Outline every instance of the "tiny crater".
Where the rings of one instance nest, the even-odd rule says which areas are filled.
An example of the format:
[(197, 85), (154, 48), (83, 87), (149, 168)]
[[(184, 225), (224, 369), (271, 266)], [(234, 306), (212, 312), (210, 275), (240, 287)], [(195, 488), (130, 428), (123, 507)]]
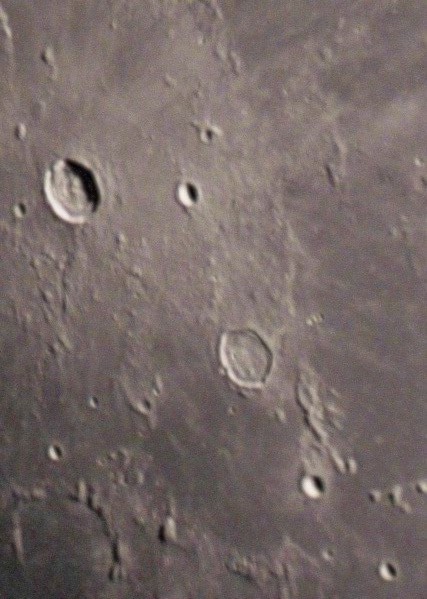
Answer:
[(41, 54), (41, 58), (44, 63), (50, 67), (53, 67), (55, 63), (55, 56), (54, 51), (52, 46), (47, 46), (42, 52)]
[(214, 132), (212, 128), (208, 126), (203, 130), (201, 134), (202, 138), (202, 141), (208, 143), (212, 141), (214, 137)]
[(245, 330), (237, 330), (224, 332), (221, 336), (219, 346), (219, 356), (220, 364), (231, 381), (241, 387), (252, 389), (261, 388), (265, 383), (271, 371), (273, 358), (272, 352), (266, 342), (253, 330), (247, 329)]
[(333, 166), (330, 164), (326, 164), (325, 167), (325, 173), (330, 186), (334, 188), (337, 187), (337, 180), (335, 172)]
[(48, 456), (51, 461), (57, 462), (63, 459), (65, 454), (63, 447), (58, 443), (53, 443), (48, 447), (48, 451), (47, 452)]
[(399, 570), (397, 565), (393, 561), (384, 560), (379, 564), (378, 571), (381, 578), (385, 581), (389, 582), (393, 581), (398, 578), (399, 574)]
[(26, 123), (19, 123), (15, 128), (15, 135), (18, 140), (23, 141), (24, 141), (27, 135), (27, 128), (25, 124)]
[(370, 491), (369, 492), (368, 496), (370, 501), (373, 503), (378, 503), (381, 501), (382, 497), (382, 493), (380, 490), (374, 489)]
[(323, 478), (317, 475), (309, 475), (307, 474), (302, 477), (300, 484), (301, 490), (305, 496), (311, 499), (320, 499), (324, 495), (325, 491), (325, 484)]
[(174, 519), (170, 516), (168, 516), (163, 524), (159, 527), (158, 536), (159, 541), (163, 544), (169, 543), (173, 543), (177, 541), (177, 534), (176, 523)]
[(165, 526), (163, 523), (159, 528), (158, 534), (158, 538), (161, 543), (164, 544), (167, 542), (165, 530)]
[(418, 493), (423, 495), (427, 495), (427, 480), (420, 480), (416, 482), (415, 488)]
[(56, 161), (46, 170), (44, 180), (44, 192), (46, 200), (55, 215), (62, 220), (71, 224), (84, 224), (99, 207), (101, 196), (100, 189), (95, 176), (91, 169), (76, 161), (69, 159), (61, 159)]
[(185, 208), (190, 208), (194, 206), (201, 198), (201, 192), (198, 186), (192, 181), (184, 181), (178, 185), (176, 194), (178, 202)]
[(388, 500), (392, 506), (397, 506), (401, 503), (403, 494), (402, 486), (396, 485), (393, 488), (387, 495)]
[(147, 413), (151, 411), (153, 408), (153, 404), (152, 400), (148, 398), (144, 398), (143, 402), (142, 403), (144, 408), (147, 412)]
[(25, 204), (23, 203), (17, 203), (13, 208), (13, 213), (15, 218), (20, 220), (21, 219), (22, 219), (26, 216), (27, 212), (27, 208)]
[(335, 557), (335, 553), (333, 549), (328, 547), (322, 550), (321, 555), (324, 560), (328, 562), (333, 562)]
[(212, 143), (215, 137), (218, 137), (222, 136), (222, 132), (220, 128), (215, 125), (206, 124), (206, 125), (200, 127), (200, 139), (203, 143), (208, 144)]
[(98, 409), (99, 405), (99, 400), (95, 395), (94, 397), (93, 395), (88, 398), (88, 405), (91, 409), (95, 410)]

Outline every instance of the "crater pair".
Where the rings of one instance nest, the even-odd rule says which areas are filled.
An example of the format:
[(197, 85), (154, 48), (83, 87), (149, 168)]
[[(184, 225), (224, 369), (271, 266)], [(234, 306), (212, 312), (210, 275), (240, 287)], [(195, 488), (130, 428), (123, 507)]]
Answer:
[[(56, 216), (65, 222), (75, 225), (81, 225), (87, 222), (92, 215), (98, 210), (101, 200), (101, 184), (93, 170), (87, 165), (72, 159), (58, 159), (46, 170), (44, 180), (44, 192), (46, 200)], [(194, 181), (186, 180), (178, 185), (176, 193), (177, 200), (184, 208), (188, 209), (195, 205), (201, 198), (201, 191)]]

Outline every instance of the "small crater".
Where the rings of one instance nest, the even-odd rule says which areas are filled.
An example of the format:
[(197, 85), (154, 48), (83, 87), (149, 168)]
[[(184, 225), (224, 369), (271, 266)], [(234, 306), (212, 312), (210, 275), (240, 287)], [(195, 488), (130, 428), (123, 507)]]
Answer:
[(18, 140), (23, 141), (24, 141), (27, 135), (27, 129), (25, 123), (20, 123), (16, 126), (15, 131), (15, 135)]
[(153, 408), (153, 404), (151, 400), (152, 399), (146, 398), (143, 399), (142, 404), (143, 408), (148, 415)]
[(31, 491), (31, 499), (38, 501), (46, 500), (48, 496), (46, 491), (44, 488), (40, 487), (34, 487)]
[(395, 485), (387, 495), (388, 500), (391, 505), (398, 508), (405, 513), (411, 513), (411, 507), (408, 502), (404, 500), (403, 495), (403, 489), (401, 485)]
[(213, 142), (214, 138), (222, 136), (222, 130), (215, 125), (205, 124), (207, 125), (200, 126), (199, 129), (200, 135), (200, 139), (203, 143), (208, 144)]
[(27, 208), (25, 204), (23, 203), (19, 203), (15, 205), (14, 204), (13, 211), (14, 217), (17, 219), (22, 219), (26, 216), (27, 212)]
[(369, 500), (373, 503), (378, 503), (381, 501), (382, 497), (382, 492), (379, 490), (374, 489), (369, 492)]
[(86, 483), (84, 479), (80, 479), (77, 483), (77, 490), (76, 495), (72, 497), (79, 502), (85, 505), (88, 503), (89, 495), (89, 490)]
[(91, 169), (76, 161), (68, 159), (60, 159), (55, 162), (46, 170), (44, 180), (44, 191), (47, 202), (56, 216), (67, 223), (74, 224), (84, 224), (99, 207), (101, 197), (100, 189), (95, 176)]
[(378, 572), (381, 578), (385, 581), (390, 582), (395, 580), (398, 578), (399, 572), (398, 566), (392, 561), (384, 560), (379, 564), (378, 568)]
[(201, 140), (204, 143), (209, 143), (213, 140), (214, 136), (214, 132), (212, 128), (208, 126), (206, 128), (202, 129), (200, 134)]
[(282, 408), (276, 408), (275, 412), (274, 410), (274, 415), (277, 421), (281, 423), (282, 424), (286, 423), (287, 419), (285, 410)]
[(326, 164), (324, 168), (325, 168), (325, 173), (328, 181), (331, 187), (336, 188), (338, 184), (338, 181), (334, 166), (331, 164)]
[(199, 137), (200, 141), (205, 144), (211, 144), (214, 140), (215, 137), (222, 137), (223, 133), (222, 129), (218, 126), (207, 121), (203, 122), (194, 121), (190, 124), (197, 130)]
[(427, 480), (420, 480), (416, 482), (415, 488), (418, 493), (425, 495), (427, 495)]
[(391, 504), (391, 505), (396, 506), (401, 502), (403, 495), (403, 490), (401, 486), (396, 484), (388, 494), (388, 499)]
[(98, 409), (99, 405), (99, 400), (95, 395), (94, 397), (93, 395), (88, 398), (88, 405), (91, 409), (95, 410)]
[(160, 526), (158, 534), (159, 541), (163, 544), (168, 543), (168, 542), (173, 543), (177, 541), (177, 534), (176, 523), (174, 519), (170, 516), (168, 516), (163, 524)]
[(177, 200), (182, 206), (186, 208), (190, 208), (194, 206), (201, 198), (201, 192), (198, 186), (192, 181), (184, 181), (178, 185), (176, 194)]
[(51, 78), (56, 80), (58, 72), (54, 50), (52, 46), (47, 46), (41, 54), (41, 59), (46, 65), (49, 69)]
[(154, 405), (152, 399), (146, 397), (144, 398), (130, 403), (130, 406), (133, 411), (144, 416), (148, 418), (154, 417)]
[(357, 473), (358, 469), (357, 463), (355, 459), (351, 457), (347, 458), (343, 458), (335, 448), (331, 448), (330, 452), (330, 456), (333, 463), (337, 471), (341, 474), (348, 474), (353, 476)]
[(307, 497), (311, 499), (320, 499), (323, 495), (325, 491), (325, 484), (323, 478), (317, 475), (309, 475), (307, 474), (302, 477), (300, 484), (300, 488), (303, 493)]
[(52, 68), (55, 64), (55, 58), (54, 51), (52, 46), (48, 46), (41, 52), (41, 57), (44, 63)]
[(358, 466), (357, 461), (353, 458), (351, 457), (346, 459), (345, 463), (346, 465), (346, 469), (347, 473), (351, 475), (355, 475), (356, 474), (358, 470)]
[(48, 448), (47, 452), (49, 459), (55, 462), (57, 462), (63, 459), (65, 454), (63, 447), (58, 443), (52, 443)]
[(324, 321), (325, 316), (321, 313), (316, 313), (306, 318), (306, 324), (311, 327), (322, 324)]
[(273, 358), (271, 350), (263, 339), (253, 330), (247, 329), (245, 330), (237, 330), (224, 332), (221, 336), (219, 346), (219, 359), (222, 367), (230, 380), (241, 387), (252, 389), (261, 388), (265, 383), (271, 371)]
[(241, 556), (235, 553), (226, 563), (226, 567), (231, 573), (235, 574), (243, 579), (251, 582), (255, 582), (257, 578), (258, 569), (256, 563), (251, 559), (245, 556)]
[(321, 555), (324, 560), (328, 562), (330, 562), (334, 561), (335, 553), (333, 549), (331, 548), (326, 548), (322, 550)]

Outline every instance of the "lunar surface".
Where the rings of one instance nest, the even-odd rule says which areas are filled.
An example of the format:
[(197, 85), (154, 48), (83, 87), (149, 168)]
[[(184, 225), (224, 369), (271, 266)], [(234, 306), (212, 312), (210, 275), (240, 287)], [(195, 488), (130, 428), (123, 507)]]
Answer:
[(0, 0), (0, 599), (424, 599), (427, 595), (426, 233), (427, 229), (427, 3), (415, 0)]

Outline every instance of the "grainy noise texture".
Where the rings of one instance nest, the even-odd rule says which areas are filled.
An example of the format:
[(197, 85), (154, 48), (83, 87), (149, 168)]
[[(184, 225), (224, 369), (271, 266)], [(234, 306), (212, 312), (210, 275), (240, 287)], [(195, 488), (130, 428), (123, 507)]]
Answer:
[(427, 233), (427, 3), (419, 0), (0, 0), (0, 599), (422, 599), (426, 597), (427, 547), (426, 279)]

